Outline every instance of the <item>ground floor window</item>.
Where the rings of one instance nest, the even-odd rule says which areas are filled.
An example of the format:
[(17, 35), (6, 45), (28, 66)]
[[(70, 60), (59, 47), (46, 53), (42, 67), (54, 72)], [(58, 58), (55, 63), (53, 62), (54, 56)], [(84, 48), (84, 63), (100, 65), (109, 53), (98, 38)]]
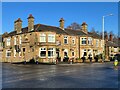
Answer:
[(11, 51), (10, 50), (6, 50), (6, 57), (10, 57), (11, 55)]
[(74, 51), (72, 51), (72, 56), (74, 56)]
[(16, 50), (14, 48), (14, 57), (16, 57)]
[(46, 48), (40, 48), (40, 56), (42, 57), (46, 57)]
[(54, 48), (48, 48), (48, 57), (53, 57), (54, 50), (52, 49)]

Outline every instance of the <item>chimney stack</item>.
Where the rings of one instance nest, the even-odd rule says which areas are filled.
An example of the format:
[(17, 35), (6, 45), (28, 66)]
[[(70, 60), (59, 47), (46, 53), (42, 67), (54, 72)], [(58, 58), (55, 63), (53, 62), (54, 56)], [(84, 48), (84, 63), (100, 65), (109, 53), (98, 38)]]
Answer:
[(83, 22), (81, 26), (83, 32), (88, 33), (87, 28), (88, 24), (87, 26), (86, 22)]
[(105, 36), (105, 40), (108, 41), (108, 34), (106, 32)]
[(34, 17), (32, 15), (31, 13), (27, 19), (28, 19), (28, 32), (34, 30)]
[(20, 33), (22, 28), (22, 21), (19, 17), (14, 23), (14, 30), (18, 32), (16, 33)]
[(64, 30), (64, 19), (62, 18), (59, 20), (60, 24), (60, 28)]
[(109, 40), (112, 41), (113, 41), (113, 35), (111, 33), (109, 36)]

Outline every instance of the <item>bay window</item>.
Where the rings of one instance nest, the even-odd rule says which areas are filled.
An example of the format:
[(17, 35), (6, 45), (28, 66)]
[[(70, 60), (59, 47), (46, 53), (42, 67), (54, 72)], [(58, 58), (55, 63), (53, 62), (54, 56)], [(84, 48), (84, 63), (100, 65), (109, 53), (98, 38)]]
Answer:
[(48, 48), (48, 57), (53, 57), (54, 53), (54, 49), (52, 48)]
[(42, 57), (46, 57), (46, 48), (40, 48), (40, 56)]

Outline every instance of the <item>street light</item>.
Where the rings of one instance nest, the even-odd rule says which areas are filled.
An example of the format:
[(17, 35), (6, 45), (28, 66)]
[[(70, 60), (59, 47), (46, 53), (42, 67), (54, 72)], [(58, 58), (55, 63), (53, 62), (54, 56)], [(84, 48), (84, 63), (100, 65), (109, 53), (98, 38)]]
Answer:
[(104, 18), (108, 16), (113, 16), (113, 14), (109, 14), (102, 17), (102, 19), (103, 23), (102, 21), (103, 24), (102, 29), (102, 38), (104, 43), (103, 46), (103, 63), (104, 61), (105, 54), (104, 45), (105, 45), (104, 38)]

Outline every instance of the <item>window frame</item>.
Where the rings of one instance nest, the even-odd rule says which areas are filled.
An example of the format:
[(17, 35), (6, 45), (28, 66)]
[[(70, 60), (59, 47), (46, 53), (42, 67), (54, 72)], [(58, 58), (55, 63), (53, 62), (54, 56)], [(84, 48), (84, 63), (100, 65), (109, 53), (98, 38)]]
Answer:
[[(87, 38), (85, 37), (86, 38), (81, 38), (81, 43), (82, 45), (86, 45), (87, 43)], [(86, 43), (83, 43), (84, 42)]]
[[(39, 56), (42, 58), (45, 58), (46, 56), (46, 51), (47, 51), (45, 47), (41, 47), (40, 50)], [(41, 52), (44, 51), (45, 51), (45, 56), (41, 56)]]
[(46, 35), (47, 34), (44, 33), (40, 34), (40, 42), (46, 42)]
[[(54, 48), (48, 48), (48, 58), (50, 58), (54, 57)], [(52, 55), (50, 56), (49, 57), (49, 52), (52, 52)]]
[(55, 43), (55, 34), (48, 34), (48, 42)]
[[(76, 44), (75, 43), (75, 38), (72, 38), (72, 44)], [(73, 42), (74, 40), (74, 43)]]
[[(64, 44), (69, 44), (68, 43), (68, 36), (64, 36)], [(67, 42), (65, 43), (65, 39)]]
[(88, 37), (88, 45), (92, 45), (92, 38), (90, 37)]
[(10, 46), (11, 42), (11, 38), (6, 38), (6, 45), (9, 46)]
[[(6, 57), (7, 57), (11, 57), (11, 50), (6, 50)], [(9, 51), (10, 55), (8, 53)], [(8, 56), (8, 55), (9, 55), (10, 56)]]

